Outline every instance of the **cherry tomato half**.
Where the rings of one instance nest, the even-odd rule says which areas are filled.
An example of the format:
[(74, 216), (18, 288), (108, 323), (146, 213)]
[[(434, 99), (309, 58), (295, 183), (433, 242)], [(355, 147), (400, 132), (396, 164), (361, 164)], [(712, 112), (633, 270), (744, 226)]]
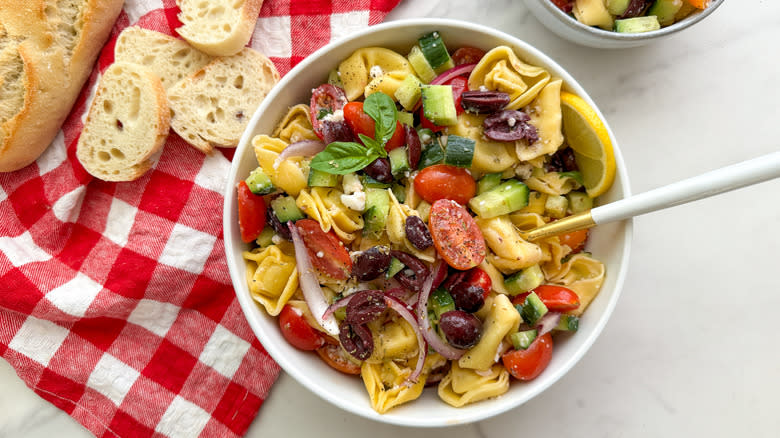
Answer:
[(474, 47), (462, 47), (454, 51), (452, 57), (453, 61), (456, 66), (458, 65), (478, 63), (485, 54), (485, 51)]
[(327, 233), (323, 231), (317, 221), (310, 219), (302, 219), (294, 223), (296, 226), (307, 249), (314, 268), (326, 275), (334, 279), (343, 280), (348, 278), (352, 269), (352, 263), (348, 252), (342, 243), (332, 231)]
[(245, 181), (238, 182), (237, 191), (239, 226), (242, 240), (247, 243), (254, 241), (262, 231), (266, 223), (266, 206), (263, 197), (252, 193)]
[[(375, 122), (368, 114), (363, 111), (363, 102), (349, 102), (343, 107), (344, 117), (347, 123), (357, 138), (359, 133), (371, 138), (375, 138)], [(385, 145), (385, 149), (389, 151), (405, 144), (405, 131), (401, 124), (397, 121), (395, 130), (392, 136)]]
[(421, 197), (431, 204), (440, 199), (449, 199), (464, 205), (476, 194), (476, 183), (470, 174), (465, 169), (454, 166), (442, 164), (437, 164), (425, 168), (418, 173), (414, 179), (414, 189)]
[[(567, 312), (579, 308), (580, 304), (578, 295), (570, 289), (562, 286), (554, 285), (541, 285), (532, 291), (535, 292), (542, 302), (549, 310), (559, 312)], [(516, 295), (512, 300), (513, 305), (522, 305), (530, 292)]]
[(288, 304), (283, 307), (278, 319), (282, 335), (289, 343), (299, 349), (308, 351), (317, 349), (323, 346), (325, 342), (322, 334), (308, 324), (301, 311)]
[(503, 364), (510, 374), (517, 379), (525, 381), (531, 380), (538, 376), (548, 365), (552, 356), (553, 344), (551, 334), (547, 333), (535, 339), (527, 349), (523, 350), (515, 350), (505, 353), (502, 357)]
[(459, 270), (467, 270), (480, 264), (486, 256), (486, 248), (484, 238), (478, 226), (467, 210), (456, 202), (444, 199), (440, 199), (432, 204), (429, 220), (429, 226), (433, 241), (437, 251), (450, 266)]
[(483, 299), (486, 299), (490, 292), (492, 287), (492, 282), (489, 276), (485, 271), (478, 267), (476, 267), (469, 270), (466, 277), (463, 282), (467, 285), (471, 285), (479, 287), (483, 290)]
[(569, 246), (572, 250), (572, 253), (576, 253), (580, 252), (584, 249), (589, 233), (589, 229), (585, 229), (563, 234), (558, 236), (561, 244)]
[(553, 4), (566, 13), (570, 13), (572, 10), (574, 1), (572, 0), (551, 0)]
[(317, 353), (323, 361), (333, 368), (345, 374), (359, 375), (361, 371), (361, 367), (357, 364), (353, 362), (347, 357), (347, 353), (337, 344), (327, 343), (316, 350)]
[(343, 90), (331, 84), (324, 84), (313, 90), (310, 102), (310, 117), (314, 132), (318, 137), (323, 138), (322, 125), (320, 111), (325, 111), (331, 113), (343, 108), (348, 100)]
[(461, 104), (462, 99), (462, 95), (464, 91), (468, 90), (468, 81), (466, 77), (458, 76), (451, 79), (444, 84), (452, 86), (453, 95), (453, 99), (455, 104), (456, 110), (456, 114), (460, 114), (464, 112), (464, 110)]

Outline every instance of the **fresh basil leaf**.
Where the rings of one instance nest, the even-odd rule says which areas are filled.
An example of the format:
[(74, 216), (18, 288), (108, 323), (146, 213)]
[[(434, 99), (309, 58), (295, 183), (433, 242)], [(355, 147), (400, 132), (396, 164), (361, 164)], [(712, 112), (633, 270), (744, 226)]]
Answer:
[(383, 145), (392, 137), (396, 129), (397, 113), (395, 102), (387, 95), (381, 92), (371, 93), (365, 100), (363, 107), (364, 112), (370, 116), (375, 122), (375, 139)]
[(582, 186), (584, 183), (583, 177), (580, 171), (568, 171), (566, 172), (559, 172), (559, 177), (562, 178), (566, 178), (566, 177), (570, 178), (574, 180)]
[(333, 110), (329, 108), (323, 108), (321, 109), (320, 109), (317, 115), (317, 120), (321, 120), (328, 115), (333, 114)]
[(354, 142), (332, 142), (324, 150), (315, 155), (310, 164), (311, 168), (328, 173), (342, 175), (360, 170), (368, 165), (375, 160), (378, 156), (374, 151)]
[(387, 153), (384, 148), (383, 144), (381, 144), (375, 140), (369, 137), (359, 133), (358, 135), (363, 144), (367, 147), (369, 151), (373, 151), (376, 154), (381, 157), (387, 157)]

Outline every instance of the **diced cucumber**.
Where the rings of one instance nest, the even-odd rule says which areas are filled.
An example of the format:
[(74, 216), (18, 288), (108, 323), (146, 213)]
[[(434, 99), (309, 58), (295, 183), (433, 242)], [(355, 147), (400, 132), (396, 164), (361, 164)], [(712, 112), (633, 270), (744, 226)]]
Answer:
[(371, 177), (367, 175), (361, 175), (361, 181), (362, 185), (367, 188), (379, 188), (383, 189), (390, 188), (391, 184), (378, 181)]
[(619, 20), (615, 20), (615, 31), (622, 33), (642, 33), (657, 30), (661, 27), (657, 17), (653, 15), (649, 16), (643, 16)]
[(335, 318), (339, 321), (343, 321), (346, 317), (346, 305), (335, 310), (333, 314)]
[(405, 266), (398, 258), (392, 257), (386, 274), (386, 278), (391, 278), (395, 276), (399, 272), (405, 268)]
[(327, 82), (330, 84), (340, 88), (343, 88), (343, 84), (340, 78), (340, 77), (339, 73), (337, 69), (334, 69), (329, 72)]
[(555, 329), (556, 330), (568, 331), (575, 332), (578, 330), (579, 322), (579, 317), (572, 315), (565, 314), (561, 315), (560, 319)]
[(477, 182), (477, 194), (481, 194), (485, 192), (494, 188), (499, 185), (501, 181), (502, 173), (492, 173), (486, 174)]
[(593, 198), (590, 198), (586, 193), (577, 191), (572, 191), (566, 195), (568, 199), (569, 208), (573, 214), (579, 213), (585, 211), (592, 209), (593, 205)]
[(265, 195), (270, 193), (275, 190), (275, 188), (270, 179), (264, 172), (260, 166), (251, 172), (245, 181), (251, 192), (257, 195)]
[(506, 278), (504, 281), (505, 286), (510, 295), (516, 295), (530, 291), (542, 284), (544, 280), (544, 275), (539, 265), (537, 264), (526, 268)]
[(272, 244), (273, 243), (272, 239), (275, 234), (274, 229), (270, 226), (265, 226), (262, 231), (255, 241), (257, 245), (264, 248)]
[(433, 311), (435, 320), (434, 322), (438, 323), (442, 314), (455, 309), (455, 305), (454, 300), (450, 293), (445, 288), (439, 288), (432, 293), (429, 299), (429, 308)]
[(440, 145), (437, 139), (434, 138), (432, 142), (423, 148), (421, 155), (420, 164), (418, 165), (418, 169), (422, 169), (442, 162), (444, 158), (444, 150)]
[(523, 350), (527, 349), (536, 338), (538, 333), (536, 329), (530, 329), (532, 330), (519, 331), (511, 334), (510, 339), (513, 345), (516, 350)]
[(426, 84), (433, 80), (436, 76), (436, 73), (430, 65), (420, 49), (416, 44), (412, 48), (407, 58), (410, 64), (417, 75), (421, 82)]
[(606, 7), (610, 14), (618, 16), (622, 16), (626, 11), (631, 0), (606, 0)]
[(420, 216), (420, 217), (423, 221), (427, 223), (429, 219), (431, 207), (431, 204), (424, 200), (421, 200), (416, 209)]
[(548, 195), (545, 205), (545, 215), (554, 218), (559, 219), (565, 217), (568, 206), (568, 200), (565, 196), (557, 195)]
[(283, 224), (289, 221), (296, 221), (304, 218), (303, 212), (297, 207), (295, 198), (288, 196), (279, 196), (271, 201), (270, 205), (274, 213), (281, 223)]
[(674, 23), (676, 15), (682, 7), (683, 3), (683, 0), (656, 0), (648, 10), (647, 15), (655, 15), (657, 18), (659, 23), (662, 27), (670, 25)]
[(309, 173), (308, 182), (308, 186), (313, 187), (337, 187), (339, 180), (339, 175), (335, 174), (332, 174), (315, 169), (311, 168)]
[(457, 114), (452, 92), (452, 86), (448, 85), (425, 85), (421, 87), (423, 111), (425, 117), (437, 126), (450, 126), (457, 124)]
[(409, 74), (403, 80), (394, 94), (399, 103), (407, 110), (413, 110), (421, 97), (421, 89), (422, 83), (416, 76)]
[(378, 237), (385, 229), (387, 217), (389, 213), (390, 205), (390, 200), (386, 189), (374, 188), (366, 188), (365, 192), (366, 196), (365, 213), (363, 214), (364, 222), (363, 234), (372, 237)]
[(533, 213), (543, 215), (545, 210), (545, 206), (547, 198), (547, 194), (541, 193), (542, 192), (531, 191), (529, 195), (529, 202), (527, 206), (520, 210), (521, 212), (526, 213)]
[(401, 123), (405, 125), (412, 126), (414, 125), (414, 115), (411, 113), (403, 111), (398, 111), (397, 114), (397, 120)]
[(470, 168), (472, 163), (475, 146), (475, 141), (471, 139), (452, 134), (447, 137), (447, 143), (445, 151), (444, 163), (450, 165), (459, 167)]
[(422, 52), (432, 69), (438, 74), (454, 67), (454, 63), (449, 55), (448, 51), (439, 33), (434, 31), (419, 38), (418, 43)]
[(402, 185), (398, 183), (394, 182), (391, 187), (394, 196), (395, 196), (399, 203), (401, 203), (405, 202), (406, 196), (406, 188)]
[(391, 168), (391, 173), (396, 177), (403, 174), (403, 172), (410, 170), (408, 158), (407, 147), (398, 147), (388, 152), (388, 157), (390, 162)]
[(528, 203), (528, 197), (529, 191), (527, 186), (523, 183), (517, 180), (512, 179), (505, 182), (484, 193), (472, 198), (469, 202), (469, 208), (483, 218), (490, 218), (513, 212), (525, 207)]
[(548, 308), (544, 304), (535, 292), (531, 292), (527, 297), (520, 311), (522, 317), (525, 322), (532, 326), (536, 325), (541, 318), (548, 312)]

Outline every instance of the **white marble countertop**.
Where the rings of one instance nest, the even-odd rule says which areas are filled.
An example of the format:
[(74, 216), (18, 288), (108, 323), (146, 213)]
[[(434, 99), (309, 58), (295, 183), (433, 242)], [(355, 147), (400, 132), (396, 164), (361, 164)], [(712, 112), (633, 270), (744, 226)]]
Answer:
[[(442, 437), (528, 436), (583, 437), (733, 436), (776, 437), (780, 431), (777, 396), (780, 392), (780, 351), (775, 320), (780, 306), (780, 260), (780, 180), (636, 218), (631, 266), (620, 301), (604, 332), (584, 358), (549, 390), (515, 410), (474, 425), (442, 429), (412, 429), (380, 424), (346, 413), (311, 394), (287, 375), (282, 374), (246, 436), (298, 436)], [(551, 56), (581, 82), (605, 114), (621, 146), (635, 193), (780, 149), (777, 132), (780, 121), (780, 57), (780, 1), (729, 1), (701, 23), (679, 34), (637, 49), (607, 51), (585, 48), (564, 41), (543, 28), (519, 0), (466, 1), (404, 0), (388, 19), (428, 16), (457, 18), (489, 25), (522, 38)], [(86, 429), (26, 388), (6, 362), (0, 360), (0, 437), (91, 437)]]

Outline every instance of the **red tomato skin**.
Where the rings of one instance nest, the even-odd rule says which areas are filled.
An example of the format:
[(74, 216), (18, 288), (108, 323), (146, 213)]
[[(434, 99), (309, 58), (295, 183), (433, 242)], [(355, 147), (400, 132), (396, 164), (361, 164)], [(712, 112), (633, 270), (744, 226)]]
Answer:
[(573, 7), (573, 1), (571, 0), (551, 0), (553, 4), (564, 12), (566, 13), (570, 13), (572, 11)]
[(561, 244), (569, 246), (572, 250), (572, 254), (581, 252), (584, 248), (588, 238), (589, 234), (589, 229), (579, 230), (564, 234), (558, 236)]
[[(571, 311), (579, 308), (580, 304), (578, 295), (572, 290), (562, 286), (552, 285), (541, 285), (532, 291), (535, 292), (542, 302), (550, 311), (563, 312)], [(512, 300), (513, 305), (523, 305), (530, 292), (526, 292), (515, 296)]]
[(502, 357), (502, 363), (512, 376), (519, 380), (528, 381), (537, 377), (548, 365), (552, 357), (553, 345), (551, 334), (547, 333), (537, 338), (536, 338), (526, 350), (515, 350), (505, 353)]
[(431, 204), (440, 199), (448, 199), (464, 205), (476, 194), (476, 183), (470, 174), (465, 169), (454, 166), (442, 164), (437, 164), (425, 168), (418, 173), (414, 179), (414, 187), (416, 192), (424, 199)]
[(361, 367), (348, 359), (342, 351), (341, 347), (337, 344), (327, 343), (316, 350), (317, 353), (323, 361), (331, 367), (343, 373), (351, 375), (359, 375), (361, 372)]
[(237, 191), (239, 226), (242, 240), (246, 243), (252, 242), (259, 236), (266, 224), (266, 206), (263, 197), (252, 193), (245, 181), (238, 182)]
[(456, 110), (456, 114), (460, 115), (464, 110), (461, 104), (462, 99), (462, 95), (464, 91), (468, 90), (468, 81), (465, 77), (459, 76), (449, 80), (444, 84), (452, 86), (453, 94), (453, 99), (455, 104)]
[[(344, 117), (348, 125), (357, 139), (359, 133), (371, 138), (375, 138), (375, 122), (368, 114), (363, 111), (363, 102), (349, 102), (343, 107)], [(405, 144), (405, 132), (403, 126), (397, 121), (395, 130), (392, 136), (385, 145), (385, 150), (389, 151)]]
[[(312, 219), (301, 219), (295, 223), (306, 247), (313, 265), (318, 271), (332, 278), (340, 280), (344, 280), (348, 278), (352, 269), (352, 263), (348, 252), (336, 235), (332, 231), (327, 233), (322, 230), (319, 223)], [(321, 252), (322, 256), (317, 255)]]
[(447, 126), (440, 126), (436, 125), (425, 117), (422, 107), (419, 111), (419, 116), (422, 128), (429, 129), (434, 132), (440, 132), (444, 130)]
[(466, 279), (464, 280), (467, 285), (472, 285), (480, 287), (484, 291), (483, 298), (487, 298), (491, 290), (492, 286), (492, 281), (487, 273), (479, 267), (475, 267), (470, 270), (467, 275)]
[(432, 204), (429, 221), (430, 231), (437, 251), (450, 266), (459, 270), (467, 270), (475, 267), (483, 261), (486, 255), (486, 246), (481, 231), (474, 220), (465, 208), (453, 201), (441, 199)]
[(279, 315), (278, 320), (283, 337), (292, 345), (297, 348), (302, 350), (309, 351), (317, 349), (323, 346), (325, 342), (323, 335), (308, 324), (303, 315), (298, 313), (299, 311), (287, 303), (283, 308)]
[(326, 84), (321, 85), (312, 92), (312, 96), (310, 102), (310, 118), (315, 134), (322, 139), (323, 135), (321, 126), (322, 122), (318, 119), (319, 111), (325, 109), (335, 111), (343, 108), (348, 101), (346, 95), (342, 89), (331, 84)]
[(478, 63), (485, 54), (485, 51), (474, 47), (470, 47), (462, 47), (458, 49), (453, 53), (452, 58), (455, 65), (471, 64)]

